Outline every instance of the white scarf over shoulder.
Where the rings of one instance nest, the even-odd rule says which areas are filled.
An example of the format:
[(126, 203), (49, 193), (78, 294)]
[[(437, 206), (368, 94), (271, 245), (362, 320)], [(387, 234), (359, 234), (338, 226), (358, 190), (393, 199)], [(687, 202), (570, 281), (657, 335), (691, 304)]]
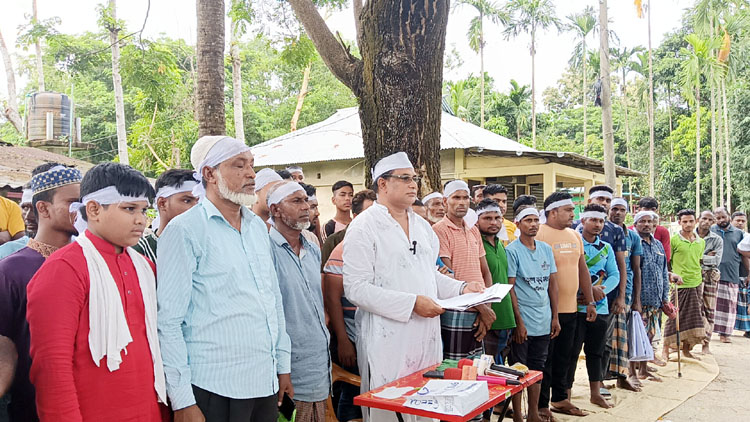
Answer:
[[(75, 241), (81, 246), (86, 261), (90, 280), (89, 301), (89, 321), (90, 329), (88, 338), (90, 350), (94, 363), (99, 367), (101, 359), (106, 356), (107, 366), (110, 372), (117, 370), (122, 362), (121, 353), (133, 340), (127, 323), (119, 290), (106, 262), (84, 231)], [(129, 246), (126, 250), (135, 267), (144, 303), (146, 332), (153, 363), (155, 389), (160, 402), (166, 403), (166, 385), (157, 332), (157, 309), (155, 276), (147, 260)]]

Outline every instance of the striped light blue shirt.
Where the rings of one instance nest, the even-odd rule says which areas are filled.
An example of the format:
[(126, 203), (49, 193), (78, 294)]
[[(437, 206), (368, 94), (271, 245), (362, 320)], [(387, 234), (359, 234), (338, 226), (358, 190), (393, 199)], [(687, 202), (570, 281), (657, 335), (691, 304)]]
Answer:
[(158, 331), (166, 377), (167, 391), (174, 411), (196, 404), (191, 384), (224, 397), (243, 399), (269, 396), (278, 392), (277, 374), (290, 374), (290, 339), (286, 332), (282, 300), (270, 248), (269, 238), (265, 223), (248, 209), (242, 207), (241, 231), (235, 230), (208, 198), (171, 221), (159, 239), (157, 265)]

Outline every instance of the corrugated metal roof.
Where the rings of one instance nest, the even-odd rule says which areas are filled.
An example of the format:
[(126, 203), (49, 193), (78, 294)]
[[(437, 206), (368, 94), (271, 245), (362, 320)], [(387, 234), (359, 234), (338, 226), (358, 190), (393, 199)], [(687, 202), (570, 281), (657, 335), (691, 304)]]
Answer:
[[(268, 166), (363, 158), (364, 154), (362, 141), (360, 121), (357, 106), (339, 110), (328, 119), (276, 138), (267, 141), (252, 147), (256, 166)], [(443, 111), (441, 130), (441, 149), (458, 149), (479, 148), (487, 150), (513, 152), (519, 151), (532, 152), (536, 150), (462, 120)]]
[(18, 189), (28, 182), (31, 178), (31, 172), (37, 166), (47, 162), (55, 162), (70, 166), (74, 166), (84, 172), (94, 166), (94, 164), (62, 155), (31, 147), (17, 146), (0, 146), (0, 187), (9, 186), (14, 189)]

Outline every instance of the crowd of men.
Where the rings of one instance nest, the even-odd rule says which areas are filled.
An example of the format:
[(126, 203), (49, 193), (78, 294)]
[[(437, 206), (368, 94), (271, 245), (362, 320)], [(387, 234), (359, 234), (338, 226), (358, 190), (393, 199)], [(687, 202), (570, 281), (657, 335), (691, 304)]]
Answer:
[[(451, 180), (440, 191), (418, 198), (419, 177), (403, 151), (383, 158), (371, 169), (372, 188), (355, 192), (351, 182), (339, 181), (332, 188), (335, 217), (321, 225), (315, 188), (305, 183), (301, 167), (254, 172), (254, 156), (243, 142), (224, 136), (201, 137), (190, 151), (194, 170), (167, 170), (152, 185), (142, 173), (119, 163), (98, 164), (84, 175), (76, 169), (49, 162), (34, 169), (17, 212), (13, 203), (0, 202), (6, 215), (0, 249), (0, 391), (10, 421), (277, 421), (279, 406), (292, 399), (298, 422), (324, 422), (329, 398), (333, 396), (337, 419), (395, 420), (394, 413), (353, 406), (354, 396), (444, 360), (490, 354), (498, 363), (521, 364), (544, 373), (543, 381), (528, 387), (528, 421), (554, 421), (553, 412), (582, 416), (587, 414), (572, 403), (571, 394), (581, 351), (585, 354), (591, 402), (605, 408), (613, 406), (603, 381), (616, 378), (618, 387), (639, 392), (644, 382), (660, 380), (651, 364), (627, 360), (630, 319), (639, 315), (655, 348), (660, 339), (664, 349), (650, 363), (664, 367), (674, 349), (689, 357), (697, 344), (707, 354), (713, 331), (728, 343), (734, 327), (750, 334), (746, 280), (750, 261), (750, 239), (742, 239), (747, 218), (741, 213), (683, 210), (677, 214), (681, 230), (673, 236), (659, 223), (657, 200), (642, 197), (630, 228), (625, 225), (631, 206), (608, 186), (593, 186), (576, 221), (576, 205), (568, 192), (553, 192), (540, 205), (533, 195), (520, 195), (509, 205), (507, 188), (497, 184), (469, 187), (465, 181)], [(482, 291), (496, 283), (514, 285), (504, 301), (461, 311), (444, 310), (435, 300)], [(361, 388), (331, 383), (333, 364), (361, 377)], [(523, 421), (520, 394), (513, 397), (513, 420)], [(148, 230), (147, 212), (152, 206), (158, 213)], [(669, 317), (662, 328), (662, 313)]]

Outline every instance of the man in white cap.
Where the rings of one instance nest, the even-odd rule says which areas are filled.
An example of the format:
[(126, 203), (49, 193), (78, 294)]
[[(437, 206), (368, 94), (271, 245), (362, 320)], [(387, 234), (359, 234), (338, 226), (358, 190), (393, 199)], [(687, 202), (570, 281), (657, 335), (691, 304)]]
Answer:
[[(400, 152), (379, 160), (372, 171), (372, 177), (378, 201), (358, 216), (348, 227), (343, 247), (343, 274), (345, 295), (358, 309), (356, 316), (360, 332), (357, 343), (357, 355), (362, 378), (361, 391), (367, 391), (429, 366), (439, 363), (442, 359), (439, 315), (444, 311), (434, 300), (466, 293), (483, 291), (482, 283), (467, 283), (439, 274), (435, 264), (438, 258), (439, 242), (428, 223), (414, 214), (410, 208), (416, 198), (418, 178), (406, 153)], [(371, 409), (365, 416), (366, 420), (395, 420), (395, 414)]]
[(427, 216), (427, 220), (431, 226), (433, 225), (441, 220), (445, 217), (445, 208), (443, 200), (443, 195), (439, 192), (433, 192), (423, 197), (422, 202), (426, 208)]
[[(440, 242), (439, 256), (446, 267), (452, 271), (457, 279), (483, 283), (487, 287), (492, 286), (492, 276), (486, 258), (486, 254), (479, 230), (474, 224), (467, 224), (464, 218), (469, 210), (470, 192), (468, 185), (463, 180), (454, 180), (447, 183), (444, 188), (446, 215), (442, 220), (432, 226)], [(444, 358), (457, 360), (482, 353), (482, 340), (496, 318), (495, 314), (489, 305), (483, 305), (464, 311), (447, 310), (441, 317), (442, 336), (444, 349)]]
[(255, 179), (255, 192), (258, 199), (252, 207), (252, 211), (263, 220), (266, 224), (270, 217), (270, 212), (266, 201), (268, 190), (274, 185), (283, 180), (276, 171), (270, 168), (265, 168), (257, 172)]
[(294, 396), (290, 375), (290, 339), (286, 332), (282, 299), (265, 223), (247, 208), (255, 203), (254, 156), (243, 142), (225, 136), (209, 136), (198, 139), (191, 152), (191, 160), (206, 195), (199, 204), (173, 219), (159, 238), (158, 273), (158, 328), (166, 376), (167, 390), (176, 421), (233, 420), (276, 422), (278, 406), (285, 393)]
[(311, 219), (308, 195), (298, 182), (282, 182), (269, 189), (267, 201), (274, 222), (270, 229), (271, 251), (277, 274), (284, 305), (287, 332), (292, 343), (291, 376), (295, 390), (296, 422), (323, 422), (325, 418), (325, 403), (330, 391), (331, 381), (330, 373), (331, 363), (328, 347), (330, 338), (326, 323), (321, 284), (320, 261), (320, 249), (301, 234), (309, 227)]

